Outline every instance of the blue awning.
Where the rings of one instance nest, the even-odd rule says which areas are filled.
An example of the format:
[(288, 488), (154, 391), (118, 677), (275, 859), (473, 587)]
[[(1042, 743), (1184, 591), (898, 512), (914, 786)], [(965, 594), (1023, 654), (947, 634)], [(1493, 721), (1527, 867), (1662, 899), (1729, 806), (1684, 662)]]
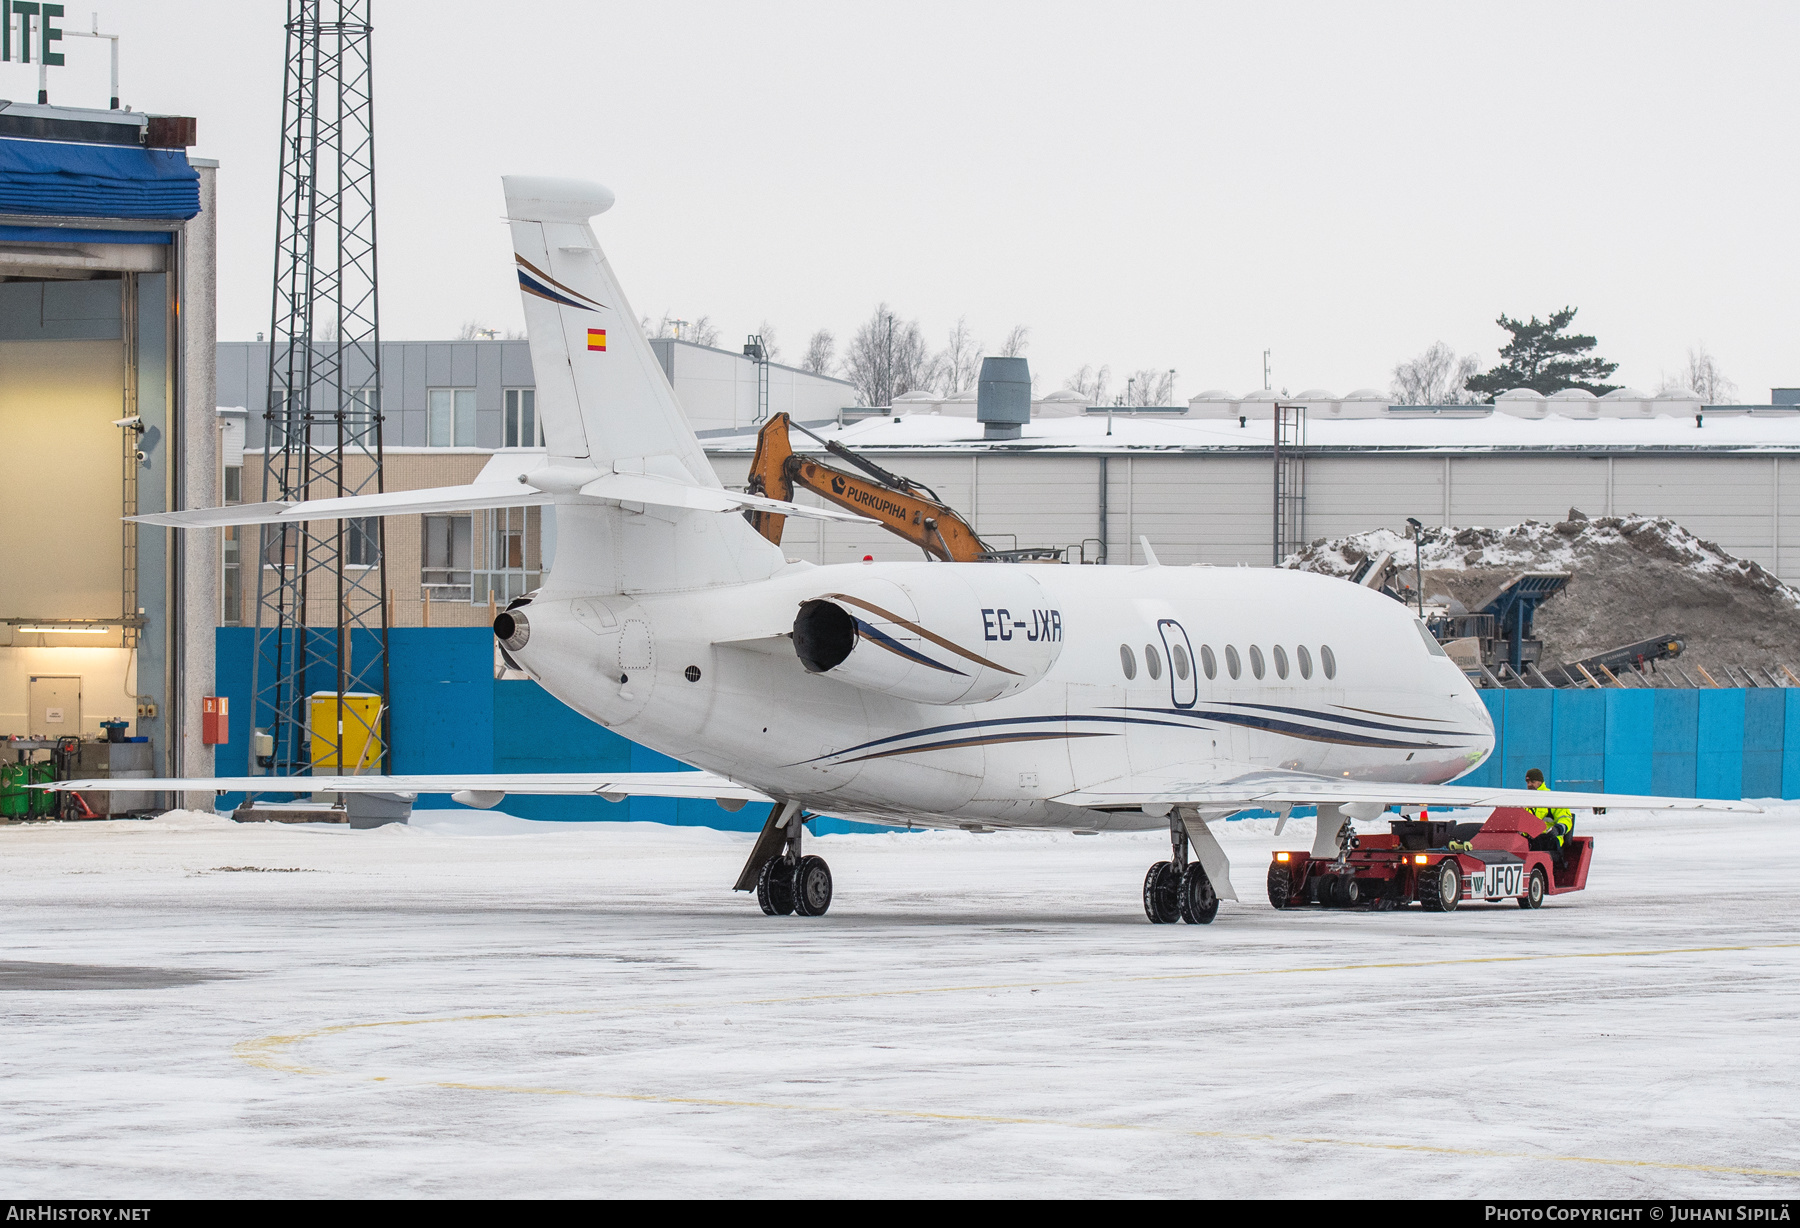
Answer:
[(199, 214), (198, 175), (181, 150), (150, 149), (0, 138), (0, 214), (182, 220)]

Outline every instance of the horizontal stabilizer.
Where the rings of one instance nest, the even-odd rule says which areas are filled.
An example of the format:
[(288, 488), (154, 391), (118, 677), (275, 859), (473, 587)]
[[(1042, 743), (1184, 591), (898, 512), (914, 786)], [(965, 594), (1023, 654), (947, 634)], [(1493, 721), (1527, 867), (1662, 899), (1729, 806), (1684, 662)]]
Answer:
[(210, 528), (241, 525), (296, 523), (317, 520), (462, 511), (552, 504), (554, 497), (533, 487), (513, 482), (442, 487), (289, 503), (272, 502), (140, 515), (124, 519), (141, 523), (180, 528)]
[(676, 771), (655, 773), (586, 773), (272, 777), (268, 776), (75, 780), (35, 786), (56, 791), (107, 792), (386, 793), (457, 793), (565, 796), (599, 796), (613, 802), (631, 796), (658, 797), (743, 803), (772, 801), (767, 795), (707, 771)]
[[(271, 502), (148, 514), (124, 518), (138, 523), (196, 529), (246, 525), (278, 524), (337, 519), (436, 513), (551, 505), (557, 497), (528, 483), (529, 475), (518, 482), (492, 482), (288, 503)], [(866, 518), (839, 509), (808, 507), (750, 494), (700, 486), (649, 475), (609, 473), (584, 484), (574, 502), (610, 500), (708, 512), (770, 511), (793, 517), (855, 522)]]
[(787, 516), (834, 521), (862, 521), (868, 518), (850, 512), (830, 507), (809, 507), (761, 496), (717, 488), (701, 487), (651, 475), (614, 473), (602, 476), (580, 488), (586, 496), (688, 509), (721, 512), (752, 510), (773, 512)]

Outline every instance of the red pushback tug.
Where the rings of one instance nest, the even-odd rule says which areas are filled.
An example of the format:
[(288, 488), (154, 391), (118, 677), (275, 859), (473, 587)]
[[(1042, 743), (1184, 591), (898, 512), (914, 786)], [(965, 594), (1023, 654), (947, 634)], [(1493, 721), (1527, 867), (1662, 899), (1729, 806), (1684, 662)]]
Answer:
[[(1450, 912), (1462, 902), (1516, 900), (1522, 908), (1538, 909), (1546, 896), (1584, 889), (1592, 854), (1591, 837), (1568, 837), (1560, 858), (1528, 848), (1529, 837), (1543, 831), (1544, 822), (1521, 808), (1497, 808), (1485, 823), (1457, 823), (1432, 819), (1391, 821), (1389, 834), (1358, 837), (1348, 822), (1340, 830), (1336, 857), (1321, 857), (1309, 852), (1275, 852), (1267, 878), (1270, 903), (1277, 909), (1311, 905), (1381, 909), (1404, 907), (1415, 900), (1428, 910)], [(1451, 851), (1450, 842), (1470, 844), (1470, 851)]]

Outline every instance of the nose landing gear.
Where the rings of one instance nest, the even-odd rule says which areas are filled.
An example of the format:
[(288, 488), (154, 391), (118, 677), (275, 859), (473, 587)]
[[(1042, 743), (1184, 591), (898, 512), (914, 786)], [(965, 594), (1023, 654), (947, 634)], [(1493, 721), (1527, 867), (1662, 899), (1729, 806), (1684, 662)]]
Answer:
[(1208, 924), (1216, 917), (1220, 899), (1199, 861), (1189, 861), (1189, 839), (1185, 824), (1178, 811), (1170, 811), (1171, 860), (1155, 863), (1146, 874), (1143, 891), (1144, 908), (1148, 919), (1155, 924), (1171, 924), (1179, 920), (1191, 924)]

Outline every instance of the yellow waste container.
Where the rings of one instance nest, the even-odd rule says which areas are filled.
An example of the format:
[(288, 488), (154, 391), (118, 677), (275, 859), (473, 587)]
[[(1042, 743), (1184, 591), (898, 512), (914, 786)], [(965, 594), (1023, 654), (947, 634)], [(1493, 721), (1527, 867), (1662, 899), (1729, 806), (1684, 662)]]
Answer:
[(364, 693), (345, 693), (339, 708), (337, 692), (315, 692), (310, 697), (311, 767), (316, 774), (351, 775), (380, 773), (384, 749), (381, 736), (382, 701), (379, 695)]

